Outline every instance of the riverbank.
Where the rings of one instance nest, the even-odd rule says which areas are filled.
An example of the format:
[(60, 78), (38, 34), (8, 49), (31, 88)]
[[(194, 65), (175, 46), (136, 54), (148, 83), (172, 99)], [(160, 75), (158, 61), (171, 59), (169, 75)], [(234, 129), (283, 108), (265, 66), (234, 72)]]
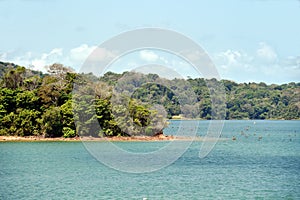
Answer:
[(53, 138), (48, 138), (33, 136), (22, 137), (18, 136), (0, 136), (0, 142), (73, 142), (92, 141), (118, 141), (122, 142), (122, 141), (126, 142), (151, 141), (203, 141), (216, 141), (216, 140), (220, 141), (229, 140), (226, 138), (209, 138), (205, 139), (204, 137), (194, 137), (172, 136), (160, 135), (155, 137), (147, 136), (143, 136), (121, 137), (104, 137), (100, 138), (92, 137), (85, 137), (65, 138), (61, 137)]

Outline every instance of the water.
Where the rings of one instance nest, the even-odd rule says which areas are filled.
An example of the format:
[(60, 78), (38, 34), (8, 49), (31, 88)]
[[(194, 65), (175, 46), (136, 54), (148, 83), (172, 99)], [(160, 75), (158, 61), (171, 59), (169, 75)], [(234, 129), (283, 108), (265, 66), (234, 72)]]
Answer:
[[(198, 159), (201, 142), (194, 142), (181, 158), (169, 166), (153, 173), (135, 174), (120, 172), (105, 166), (92, 157), (81, 142), (16, 142), (0, 143), (0, 199), (141, 199), (145, 198), (149, 199), (300, 199), (300, 121), (226, 121), (222, 134), (222, 138), (231, 138), (226, 141), (218, 142), (212, 152), (204, 159)], [(162, 146), (168, 142), (117, 142), (116, 145), (132, 150), (141, 149), (145, 151)], [(180, 121), (172, 121), (169, 128), (164, 131), (169, 134), (177, 131)], [(209, 121), (200, 121), (198, 135), (204, 135)], [(230, 140), (234, 136), (236, 140)]]

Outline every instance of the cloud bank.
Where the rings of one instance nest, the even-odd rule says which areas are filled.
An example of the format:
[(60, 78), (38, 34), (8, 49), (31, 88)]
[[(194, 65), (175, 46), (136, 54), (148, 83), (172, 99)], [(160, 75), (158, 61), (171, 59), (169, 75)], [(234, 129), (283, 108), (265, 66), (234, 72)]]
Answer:
[(38, 70), (46, 73), (46, 66), (50, 65), (54, 63), (60, 63), (72, 68), (78, 71), (83, 63), (86, 59), (97, 46), (88, 46), (87, 44), (83, 44), (79, 46), (68, 50), (64, 50), (63, 48), (55, 48), (46, 53), (39, 54), (32, 52), (27, 52), (23, 54), (18, 52), (7, 52), (0, 54), (0, 61), (10, 62), (30, 68), (34, 70)]
[(232, 80), (239, 82), (256, 82), (277, 83), (300, 82), (300, 56), (291, 56), (284, 58), (279, 59), (279, 57), (273, 47), (265, 42), (259, 43), (256, 51), (252, 54), (241, 50), (233, 50), (229, 49), (222, 52), (217, 53), (212, 56), (212, 58), (217, 67), (222, 78)]
[[(281, 58), (273, 47), (265, 42), (260, 42), (257, 46), (256, 50), (252, 52), (248, 52), (244, 50), (229, 49), (210, 55), (217, 68), (222, 79), (227, 79), (239, 82), (256, 82), (277, 83), (300, 82), (300, 55), (292, 55), (286, 58)], [(77, 73), (88, 56), (98, 47), (86, 44), (82, 44), (70, 49), (56, 48), (40, 54), (33, 52), (0, 52), (0, 60), (6, 62), (10, 62), (45, 72), (46, 70), (45, 66), (55, 63), (60, 63), (73, 68)], [(187, 63), (182, 60), (174, 58), (177, 56), (161, 53), (160, 51), (142, 50), (134, 54), (128, 59), (122, 57), (121, 62), (117, 62), (115, 69), (122, 70), (117, 72), (139, 67), (146, 64), (153, 63), (165, 66), (185, 77), (189, 76), (193, 77), (197, 77), (198, 74), (189, 67)]]

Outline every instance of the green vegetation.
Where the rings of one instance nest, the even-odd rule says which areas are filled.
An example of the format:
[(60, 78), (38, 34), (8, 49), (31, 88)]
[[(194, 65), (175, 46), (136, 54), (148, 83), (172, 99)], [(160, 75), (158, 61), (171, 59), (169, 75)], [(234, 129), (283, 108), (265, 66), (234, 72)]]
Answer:
[[(270, 85), (263, 83), (237, 83), (227, 80), (218, 81), (215, 79), (208, 80), (201, 78), (183, 80), (179, 79), (168, 80), (161, 78), (154, 74), (143, 75), (138, 73), (126, 72), (121, 75), (110, 72), (100, 78), (105, 81), (111, 80), (107, 83), (117, 88), (128, 91), (132, 94), (132, 97), (151, 104), (158, 104), (163, 105), (167, 112), (167, 118), (180, 115), (185, 118), (212, 119), (212, 100), (215, 102), (215, 110), (227, 113), (220, 113), (216, 116), (221, 116), (228, 120), (231, 119), (283, 119), (287, 120), (294, 119), (300, 119), (300, 83), (293, 83), (278, 85), (274, 84)], [(226, 95), (226, 100), (216, 94), (217, 90), (221, 90), (224, 88)], [(216, 108), (225, 103), (225, 109), (216, 109)], [(209, 91), (207, 85), (211, 86)]]
[[(300, 119), (300, 83), (293, 83), (278, 85), (267, 85), (263, 83), (237, 83), (227, 80), (219, 81), (215, 79), (207, 80), (201, 78), (184, 80), (180, 79), (169, 80), (161, 78), (155, 74), (144, 75), (139, 73), (127, 72), (120, 74), (109, 72), (99, 78), (89, 74), (76, 74), (70, 69), (59, 64), (54, 64), (48, 67), (49, 75), (34, 71), (13, 64), (0, 62), (0, 135), (28, 136), (57, 137), (94, 136), (115, 136), (136, 135), (140, 134), (153, 135), (161, 131), (165, 126), (165, 118), (182, 118), (213, 119), (212, 99), (219, 104), (225, 103), (226, 109), (219, 116), (224, 116), (225, 119)], [(212, 95), (223, 84), (226, 92), (226, 102), (216, 96)], [(210, 91), (207, 86), (208, 84), (214, 87)]]
[[(59, 64), (54, 64), (48, 67), (48, 74), (39, 74), (23, 67), (8, 63), (1, 63), (0, 68), (2, 73), (0, 85), (0, 135), (27, 136), (58, 137), (92, 136), (115, 136), (136, 135), (140, 134), (153, 135), (159, 132), (164, 128), (165, 120), (159, 113), (140, 101), (126, 96), (115, 98), (126, 102), (111, 105), (112, 93), (112, 87), (91, 74), (75, 74), (71, 69)], [(74, 91), (73, 87), (76, 86), (80, 89)]]

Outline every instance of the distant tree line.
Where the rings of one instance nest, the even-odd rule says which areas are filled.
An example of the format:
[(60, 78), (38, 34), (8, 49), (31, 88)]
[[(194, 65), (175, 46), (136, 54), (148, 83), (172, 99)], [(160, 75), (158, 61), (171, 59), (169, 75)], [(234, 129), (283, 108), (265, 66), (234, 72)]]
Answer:
[[(223, 114), (217, 115), (223, 117), (227, 120), (234, 119), (283, 119), (287, 120), (296, 119), (300, 119), (300, 83), (291, 83), (279, 85), (275, 84), (268, 85), (264, 83), (238, 83), (227, 80), (222, 80), (198, 78), (193, 79), (189, 77), (187, 80), (179, 79), (168, 80), (159, 77), (155, 74), (150, 74), (146, 75), (130, 72), (126, 72), (122, 74), (117, 74), (112, 72), (108, 72), (99, 79), (115, 87), (124, 82), (123, 77), (126, 76), (126, 90), (131, 91), (134, 98), (153, 104), (160, 104), (164, 106), (167, 112), (168, 118), (179, 115), (186, 118), (213, 119), (212, 113), (214, 108), (212, 106), (212, 99), (214, 98), (215, 106), (225, 104), (224, 111), (217, 109)], [(223, 89), (225, 94), (226, 98), (222, 99), (212, 95), (217, 90)], [(196, 101), (190, 101), (196, 97)]]
[(226, 93), (226, 99), (213, 99), (225, 105), (224, 112), (219, 115), (227, 119), (300, 119), (300, 83), (293, 83), (278, 85), (267, 85), (263, 83), (237, 83), (226, 80), (218, 81), (214, 79), (207, 80), (202, 78), (190, 79), (177, 79), (169, 80), (162, 78), (155, 74), (143, 74), (131, 72), (120, 74), (109, 72), (98, 78), (91, 74), (82, 74), (74, 73), (71, 69), (60, 64), (54, 64), (48, 67), (48, 75), (13, 64), (0, 62), (0, 135), (55, 137), (98, 136), (139, 135), (137, 134), (153, 135), (159, 133), (166, 125), (166, 118), (171, 118), (175, 116), (180, 116), (184, 118), (214, 119), (212, 103), (212, 90), (208, 89), (207, 84), (217, 87), (222, 84)]

